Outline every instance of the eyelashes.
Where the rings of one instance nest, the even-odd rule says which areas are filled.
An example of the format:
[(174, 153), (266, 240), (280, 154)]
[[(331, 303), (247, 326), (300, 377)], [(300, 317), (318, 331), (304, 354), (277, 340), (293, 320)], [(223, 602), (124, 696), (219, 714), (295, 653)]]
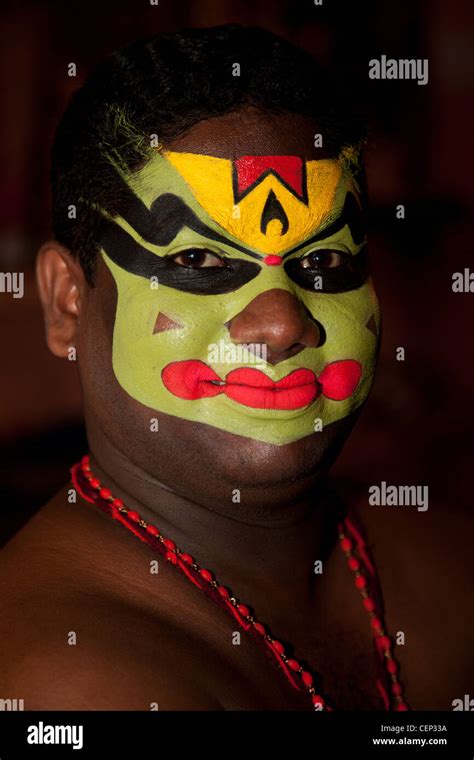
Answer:
[[(213, 295), (231, 292), (239, 288), (257, 276), (261, 269), (259, 264), (241, 259), (225, 258), (223, 266), (214, 266), (196, 267), (181, 265), (174, 261), (175, 256), (159, 256), (145, 248), (136, 241), (120, 226), (112, 222), (107, 222), (101, 240), (101, 246), (109, 258), (121, 268), (133, 274), (146, 278), (157, 277), (160, 284), (193, 294)], [(177, 255), (181, 256), (186, 252), (182, 251)]]
[(223, 265), (198, 267), (176, 264), (172, 257), (166, 257), (158, 260), (154, 273), (158, 278), (158, 282), (181, 291), (195, 294), (214, 295), (228, 293), (238, 289), (258, 275), (261, 269), (260, 265), (254, 262), (250, 262), (240, 259), (227, 259)]
[[(102, 248), (112, 261), (130, 273), (146, 278), (157, 277), (160, 284), (193, 294), (212, 295), (228, 293), (238, 289), (256, 277), (263, 267), (258, 263), (239, 258), (221, 257), (206, 249), (191, 248), (185, 249), (174, 255), (158, 256), (138, 243), (121, 226), (109, 221), (105, 225), (101, 242)], [(287, 260), (284, 265), (285, 271), (292, 281), (307, 291), (329, 293), (346, 292), (360, 287), (368, 277), (368, 264), (367, 245), (357, 255), (331, 250), (316, 250), (302, 257)]]
[(290, 259), (284, 265), (287, 275), (298, 285), (306, 290), (316, 292), (331, 293), (346, 292), (360, 287), (367, 279), (369, 272), (368, 251), (366, 245), (355, 255), (333, 250), (317, 250), (301, 258)]
[(215, 253), (204, 248), (188, 248), (170, 257), (178, 265), (194, 269), (208, 268), (220, 268), (228, 266), (225, 260), (220, 256)]
[[(289, 260), (285, 265), (285, 271), (292, 280), (301, 287), (307, 290), (330, 293), (346, 292), (359, 287), (364, 283), (368, 275), (368, 264), (367, 245), (356, 255), (331, 249), (318, 249), (296, 259)], [(232, 259), (223, 258), (215, 253), (206, 249), (194, 248), (188, 248), (168, 258), (180, 268), (186, 268), (196, 273), (201, 272), (202, 281), (211, 283), (215, 277), (222, 276), (223, 272), (218, 271), (234, 263)]]

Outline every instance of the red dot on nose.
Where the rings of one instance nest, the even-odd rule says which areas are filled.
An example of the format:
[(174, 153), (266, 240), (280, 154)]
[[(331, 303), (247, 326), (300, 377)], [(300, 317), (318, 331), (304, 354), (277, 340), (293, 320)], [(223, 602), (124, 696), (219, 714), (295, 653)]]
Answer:
[(269, 254), (264, 257), (263, 262), (268, 265), (273, 266), (278, 265), (282, 262), (282, 258), (281, 257), (277, 255), (273, 255)]

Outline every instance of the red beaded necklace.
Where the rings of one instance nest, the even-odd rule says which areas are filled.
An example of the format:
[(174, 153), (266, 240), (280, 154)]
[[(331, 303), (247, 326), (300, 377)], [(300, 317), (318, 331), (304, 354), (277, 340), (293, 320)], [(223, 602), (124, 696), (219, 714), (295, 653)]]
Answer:
[[(182, 572), (196, 586), (234, 617), (242, 628), (254, 637), (275, 658), (289, 682), (297, 691), (306, 690), (316, 711), (333, 710), (327, 700), (314, 688), (318, 679), (295, 659), (288, 657), (282, 644), (272, 636), (267, 626), (259, 621), (251, 612), (249, 607), (238, 600), (227, 587), (221, 585), (210, 570), (200, 567), (192, 556), (182, 551), (171, 539), (167, 538), (153, 525), (147, 522), (135, 511), (130, 509), (96, 478), (91, 470), (89, 456), (85, 456), (71, 468), (72, 481), (76, 489), (85, 500), (96, 505), (123, 525), (141, 540), (151, 546)], [(409, 709), (403, 698), (403, 688), (398, 675), (399, 667), (392, 653), (392, 642), (384, 629), (381, 609), (376, 600), (376, 594), (370, 589), (376, 578), (375, 569), (367, 553), (364, 540), (351, 520), (347, 516), (338, 523), (338, 534), (340, 546), (346, 557), (348, 566), (353, 574), (355, 585), (362, 597), (363, 606), (368, 613), (377, 651), (390, 680), (390, 697), (381, 680), (377, 679), (377, 686), (381, 694), (386, 710), (404, 711)]]

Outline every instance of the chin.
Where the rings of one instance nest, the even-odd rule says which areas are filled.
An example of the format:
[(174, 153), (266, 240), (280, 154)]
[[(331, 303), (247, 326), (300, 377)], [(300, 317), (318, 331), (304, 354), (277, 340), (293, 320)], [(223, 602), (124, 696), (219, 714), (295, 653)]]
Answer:
[(201, 441), (201, 451), (208, 462), (207, 466), (234, 487), (245, 486), (258, 488), (264, 486), (268, 487), (300, 482), (305, 484), (315, 481), (328, 471), (339, 453), (356, 420), (351, 415), (327, 426), (324, 431), (314, 433), (284, 445), (275, 445), (214, 429), (211, 443), (207, 432), (205, 443)]

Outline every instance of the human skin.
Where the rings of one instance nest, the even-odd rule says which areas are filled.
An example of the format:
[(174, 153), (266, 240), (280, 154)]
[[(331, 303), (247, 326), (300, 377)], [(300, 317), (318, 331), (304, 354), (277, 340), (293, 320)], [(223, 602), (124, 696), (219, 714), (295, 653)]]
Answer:
[[(145, 407), (248, 438), (247, 448), (257, 441), (281, 447), (310, 435), (317, 446), (316, 421), (326, 428), (363, 404), (371, 384), (378, 338), (379, 310), (373, 287), (367, 275), (366, 238), (356, 186), (351, 174), (335, 157), (304, 161), (298, 156), (275, 156), (226, 158), (163, 150), (155, 154), (140, 171), (125, 175), (127, 202), (124, 212), (108, 223), (102, 238), (101, 255), (116, 282), (117, 298), (113, 330), (112, 363), (115, 376), (124, 390)], [(266, 349), (265, 360), (257, 370), (254, 353), (241, 359), (228, 349), (249, 345)], [(278, 340), (267, 335), (270, 322)], [(276, 309), (276, 319), (264, 313)]]
[[(117, 367), (111, 367), (111, 348), (117, 321), (134, 319), (127, 303), (123, 318), (117, 308), (117, 292), (109, 271), (100, 260), (97, 288), (85, 291), (87, 302), (86, 321), (82, 318), (81, 331), (73, 336), (77, 348), (90, 439), (104, 434), (133, 463), (169, 487), (175, 488), (178, 482), (181, 495), (205, 506), (219, 502), (223, 510), (235, 514), (235, 505), (231, 500), (232, 490), (239, 487), (241, 494), (240, 516), (247, 510), (268, 509), (274, 515), (289, 504), (294, 512), (300, 498), (305, 499), (320, 476), (320, 471), (328, 466), (353, 424), (355, 415), (340, 419), (340, 424), (325, 426), (323, 430), (308, 437), (308, 422), (302, 430), (305, 435), (284, 448), (263, 442), (249, 435), (230, 436), (224, 431), (155, 412), (157, 408), (135, 403), (117, 384)], [(229, 337), (235, 343), (265, 342), (274, 365), (268, 369), (286, 374), (278, 365), (300, 366), (294, 350), (302, 351), (318, 340), (314, 321), (309, 318), (301, 301), (288, 290), (281, 288), (281, 276), (275, 285), (266, 286), (246, 300), (239, 291), (225, 296), (238, 314), (229, 324)], [(214, 120), (216, 135), (212, 141), (207, 130), (197, 126), (197, 139), (187, 143), (182, 138), (168, 147), (173, 150), (229, 157), (241, 155), (275, 154), (280, 140), (284, 156), (299, 153), (306, 159), (325, 159), (325, 154), (313, 146), (316, 125), (297, 117), (281, 117), (263, 144), (260, 137), (261, 117), (250, 109), (244, 123), (236, 130), (245, 135), (244, 147), (232, 136), (230, 145), (222, 141), (240, 122), (235, 115)], [(373, 358), (375, 351), (375, 336), (353, 317), (352, 329), (365, 331), (363, 341), (369, 343)], [(244, 435), (248, 426), (252, 430), (259, 421), (242, 408), (240, 427)], [(367, 322), (376, 307), (368, 291), (363, 304)], [(160, 431), (158, 435), (150, 435), (150, 419), (159, 419)], [(331, 346), (315, 353), (328, 352), (328, 360), (353, 356), (331, 354)], [(196, 304), (196, 296), (189, 296), (189, 310), (207, 309)], [(58, 346), (49, 344), (52, 350), (64, 356), (67, 349), (63, 343)], [(147, 353), (135, 356), (135, 365), (139, 367), (147, 361)], [(337, 300), (337, 296), (311, 295), (315, 301)], [(186, 477), (182, 477), (183, 452), (187, 452)], [(339, 303), (343, 304), (354, 294), (341, 294)], [(343, 318), (336, 318), (334, 323), (348, 330)], [(310, 424), (318, 414), (317, 408), (309, 414)], [(208, 338), (218, 340), (223, 333), (217, 331)], [(158, 304), (154, 308), (153, 317), (161, 309), (158, 290)], [(185, 305), (187, 294), (175, 291)], [(177, 311), (177, 318), (187, 319), (188, 314)], [(193, 344), (190, 340), (187, 349), (192, 357)], [(360, 346), (361, 339), (358, 333), (353, 342)], [(213, 413), (222, 415), (222, 403)], [(168, 349), (168, 357), (178, 358), (172, 351)], [(168, 393), (170, 406), (175, 399)], [(140, 290), (135, 298), (144, 298)], [(146, 279), (143, 287), (150, 292)], [(178, 343), (179, 333), (172, 340)], [(210, 400), (219, 404), (221, 398)], [(128, 384), (129, 393), (135, 390)]]
[[(213, 572), (269, 626), (274, 635), (295, 645), (295, 655), (323, 674), (325, 689), (339, 709), (379, 708), (370, 627), (339, 548), (327, 537), (331, 503), (322, 486), (322, 479), (356, 420), (359, 408), (318, 432), (279, 446), (147, 408), (123, 390), (113, 369), (112, 350), (117, 298), (115, 282), (104, 260), (98, 259), (97, 287), (89, 289), (78, 262), (56, 242), (41, 247), (38, 268), (39, 287), (46, 317), (48, 343), (54, 354), (65, 357), (71, 344), (77, 348), (92, 466), (104, 484)], [(153, 701), (162, 709), (310, 709), (309, 697), (295, 693), (244, 634), (240, 646), (231, 644), (235, 623), (161, 559), (158, 577), (150, 574), (150, 561), (157, 556), (120, 527), (81, 501), (71, 505), (64, 488), (6, 548), (2, 560), (5, 579), (15, 580), (17, 591), (5, 594), (3, 618), (15, 632), (2, 663), (5, 688), (26, 697), (26, 708), (147, 709)], [(412, 707), (449, 709), (450, 701), (468, 689), (468, 673), (454, 663), (468, 662), (468, 639), (454, 612), (456, 595), (465, 600), (467, 593), (455, 562), (439, 576), (431, 567), (440, 530), (427, 537), (420, 517), (371, 516), (368, 533), (377, 550), (390, 631), (404, 630), (411, 645), (397, 653)], [(309, 160), (322, 157), (312, 146), (317, 124), (289, 114), (271, 117), (247, 110), (201, 123), (167, 146), (170, 150), (227, 157), (246, 155), (301, 155)], [(249, 310), (250, 323), (277, 363), (290, 356), (298, 340), (312, 341), (311, 320), (285, 291), (260, 296), (260, 310)], [(438, 625), (438, 593), (452, 607), (458, 660), (443, 646), (444, 634)], [(417, 656), (428, 638), (436, 654), (436, 668)], [(428, 565), (434, 590), (424, 581), (422, 596), (415, 579)], [(454, 544), (458, 519), (454, 511), (444, 539)], [(66, 645), (68, 631), (77, 631), (78, 647)], [(325, 559), (322, 576), (312, 572), (316, 559)], [(150, 417), (159, 418), (159, 433), (150, 433)], [(231, 499), (234, 488), (240, 489), (240, 503)], [(238, 323), (231, 338), (240, 341)], [(424, 619), (419, 621), (419, 603), (423, 603)], [(246, 319), (244, 340), (251, 342)]]

